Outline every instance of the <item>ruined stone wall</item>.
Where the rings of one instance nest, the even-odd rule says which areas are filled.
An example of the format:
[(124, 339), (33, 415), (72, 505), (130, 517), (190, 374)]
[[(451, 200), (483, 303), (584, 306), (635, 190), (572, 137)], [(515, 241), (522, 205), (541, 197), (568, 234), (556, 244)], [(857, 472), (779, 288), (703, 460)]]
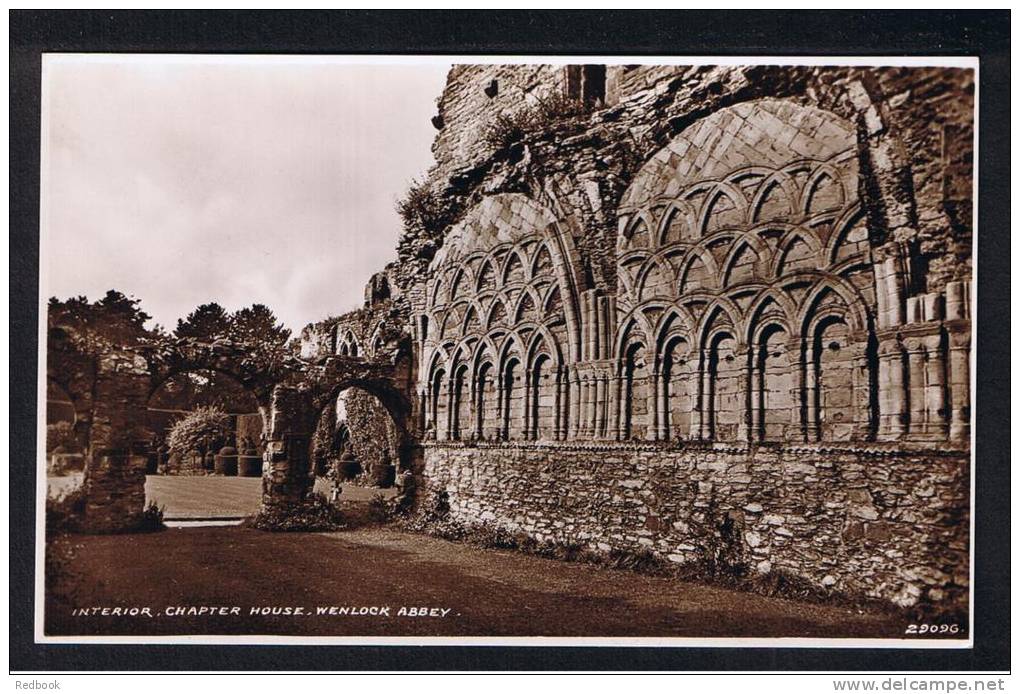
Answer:
[(723, 524), (732, 524), (734, 546), (729, 548), (729, 560), (753, 572), (781, 571), (803, 577), (818, 586), (910, 605), (920, 601), (964, 600), (968, 582), (968, 456), (962, 451), (897, 451), (887, 447), (851, 448), (812, 446), (671, 450), (646, 445), (596, 444), (480, 444), (473, 446), (440, 443), (427, 448), (426, 473), (430, 488), (448, 492), (452, 517), (468, 525), (485, 524), (559, 543), (578, 544), (601, 552), (648, 550), (675, 563), (703, 562), (727, 542)]
[[(400, 255), (414, 271), (413, 328), (419, 375), (416, 388), (426, 442), (426, 477), (450, 495), (456, 513), (465, 520), (503, 523), (540, 537), (568, 540), (571, 532), (619, 550), (647, 546), (678, 561), (690, 561), (705, 543), (704, 508), (710, 494), (720, 512), (738, 514), (751, 570), (779, 567), (817, 582), (908, 603), (958, 593), (966, 571), (972, 246), (973, 73), (959, 69), (665, 66), (608, 66), (602, 100), (528, 120), (526, 90), (573, 94), (569, 67), (478, 66), (450, 71), (435, 148), (437, 163), (426, 183), (439, 201), (438, 228), (412, 223), (401, 240)], [(501, 117), (526, 124), (499, 143), (488, 134)], [(488, 95), (492, 79), (505, 91)], [(957, 455), (929, 453), (949, 446)]]

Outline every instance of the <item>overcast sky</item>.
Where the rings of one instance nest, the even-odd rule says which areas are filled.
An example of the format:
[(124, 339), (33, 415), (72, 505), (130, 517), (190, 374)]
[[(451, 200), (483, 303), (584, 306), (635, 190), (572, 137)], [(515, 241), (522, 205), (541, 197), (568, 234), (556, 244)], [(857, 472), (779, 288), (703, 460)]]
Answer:
[(104, 62), (63, 60), (46, 65), (48, 140), (43, 162), (49, 176), (43, 213), (48, 213), (48, 295), (100, 297), (110, 287), (141, 299), (143, 308), (168, 329), (200, 303), (215, 301), (232, 311), (255, 302), (267, 304), (295, 332), (309, 322), (359, 307), (368, 277), (394, 258), (400, 223), (393, 201), (432, 164), (430, 146), (435, 134), (431, 122), (449, 65), (355, 65), (252, 61), (231, 64), (134, 61)]

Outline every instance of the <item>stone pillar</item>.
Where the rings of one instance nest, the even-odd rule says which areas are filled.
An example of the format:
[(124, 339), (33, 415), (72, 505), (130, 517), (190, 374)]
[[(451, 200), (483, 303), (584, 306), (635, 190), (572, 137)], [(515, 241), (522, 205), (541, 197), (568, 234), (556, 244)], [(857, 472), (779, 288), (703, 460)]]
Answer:
[(585, 380), (585, 422), (584, 427), (585, 437), (590, 439), (595, 437), (595, 422), (596, 400), (594, 377), (590, 377)]
[(796, 366), (797, 374), (794, 379), (800, 386), (794, 394), (793, 402), (795, 403), (794, 416), (798, 419), (795, 423), (802, 425), (804, 440), (810, 442), (820, 440), (819, 404), (818, 402), (819, 392), (817, 356), (812, 342), (805, 341), (802, 354), (798, 359)]
[(593, 376), (593, 410), (592, 433), (591, 438), (596, 439), (601, 438), (602, 434), (602, 424), (603, 420), (602, 409), (604, 403), (605, 393), (605, 388), (600, 374), (596, 373)]
[(750, 419), (746, 440), (752, 442), (761, 439), (762, 426), (761, 417), (761, 381), (762, 375), (760, 370), (758, 349), (750, 348), (751, 355), (748, 379)]
[(907, 354), (908, 366), (908, 382), (909, 422), (908, 431), (912, 437), (924, 434), (925, 416), (925, 395), (926, 391), (925, 376), (925, 351), (921, 338), (905, 338), (904, 345)]
[(969, 320), (964, 326), (963, 322), (946, 325), (949, 329), (949, 346), (951, 409), (949, 432), (950, 439), (954, 441), (968, 441), (970, 434), (970, 335)]
[(948, 333), (948, 348), (950, 399), (950, 413), (949, 436), (952, 441), (969, 441), (970, 433), (970, 350), (971, 334), (970, 281), (956, 281), (947, 283), (946, 290), (945, 321), (944, 325)]
[(708, 368), (706, 350), (699, 350), (697, 367), (693, 374), (695, 390), (691, 415), (691, 422), (690, 437), (695, 440), (704, 438), (707, 392), (705, 386)]
[(572, 369), (569, 378), (570, 393), (569, 396), (569, 409), (570, 413), (569, 420), (570, 438), (575, 439), (579, 438), (581, 413), (580, 405), (581, 397), (581, 391), (580, 382), (576, 370)]
[(879, 421), (878, 440), (898, 440), (905, 433), (906, 404), (906, 394), (904, 388), (903, 354), (900, 343), (894, 334), (879, 335), (878, 357), (879, 361)]
[[(529, 440), (533, 438), (532, 434), (534, 429), (533, 422), (534, 400), (536, 393), (533, 392), (533, 381), (531, 369), (524, 369), (524, 401), (523, 405), (524, 419), (522, 430), (522, 439)], [(537, 393), (537, 384), (535, 384), (535, 390)]]
[(925, 421), (924, 432), (930, 438), (941, 440), (945, 439), (948, 433), (945, 390), (946, 390), (945, 373), (945, 361), (943, 357), (943, 342), (941, 332), (924, 338), (924, 342), (927, 359), (925, 365), (925, 392), (924, 396), (925, 412)]
[(662, 368), (660, 371), (659, 383), (660, 382), (658, 398), (657, 399), (659, 409), (658, 418), (658, 439), (662, 441), (667, 441), (672, 437), (671, 425), (670, 396), (669, 369)]
[(314, 408), (309, 394), (289, 386), (277, 386), (273, 392), (267, 444), (263, 460), (262, 509), (263, 513), (274, 512), (286, 512), (305, 502), (311, 493), (314, 481), (311, 471), (310, 450), (311, 434), (314, 429)]
[(447, 404), (445, 422), (444, 440), (452, 440), (455, 417), (455, 378), (451, 375), (447, 382), (446, 397)]
[(615, 371), (610, 380), (609, 397), (609, 405), (610, 405), (607, 437), (614, 440), (619, 440), (622, 438), (620, 428), (621, 398), (621, 379), (619, 374), (620, 368), (617, 364)]
[(94, 386), (92, 419), (83, 482), (85, 501), (83, 524), (85, 532), (102, 533), (131, 531), (139, 526), (145, 504), (146, 457), (135, 445), (143, 436), (141, 425), (148, 394), (149, 377), (145, 359), (128, 351), (107, 354), (99, 360)]

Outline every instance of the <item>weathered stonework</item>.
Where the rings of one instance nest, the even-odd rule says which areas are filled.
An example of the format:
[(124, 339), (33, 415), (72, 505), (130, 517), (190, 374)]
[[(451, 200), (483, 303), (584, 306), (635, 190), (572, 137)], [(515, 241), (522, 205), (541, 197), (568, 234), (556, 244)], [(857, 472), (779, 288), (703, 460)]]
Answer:
[[(603, 73), (588, 67), (467, 66), (453, 69), (440, 105), (435, 166), (427, 183), (455, 223), (431, 231), (412, 219), (400, 246), (406, 298), (412, 305), (418, 362), (417, 394), (429, 486), (449, 492), (453, 514), (465, 522), (493, 522), (542, 537), (626, 549), (644, 546), (676, 561), (693, 561), (706, 540), (703, 508), (709, 495), (720, 513), (735, 515), (751, 570), (781, 568), (819, 583), (906, 603), (963, 597), (967, 571), (971, 235), (969, 214), (972, 146), (973, 74), (966, 70), (834, 68), (608, 66)], [(537, 119), (526, 116), (557, 95), (582, 99), (584, 107)]]
[(578, 443), (534, 444), (437, 444), (427, 447), (425, 474), (431, 488), (447, 491), (452, 514), (463, 522), (500, 527), (548, 541), (582, 545), (597, 551), (647, 549), (678, 563), (703, 563), (727, 518), (733, 525), (740, 565), (753, 572), (781, 571), (808, 579), (820, 586), (909, 605), (921, 600), (962, 599), (967, 589), (969, 461), (965, 451), (909, 451), (880, 446), (861, 448), (817, 445), (747, 447), (712, 445), (680, 450), (653, 445)]

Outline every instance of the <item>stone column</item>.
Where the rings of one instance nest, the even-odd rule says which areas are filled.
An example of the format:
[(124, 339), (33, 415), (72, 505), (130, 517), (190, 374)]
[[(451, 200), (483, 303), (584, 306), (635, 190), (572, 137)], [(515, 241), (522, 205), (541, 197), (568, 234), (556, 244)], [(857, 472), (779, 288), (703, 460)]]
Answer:
[(755, 348), (750, 348), (751, 353), (748, 381), (750, 408), (749, 416), (750, 424), (746, 439), (750, 442), (760, 440), (762, 431), (761, 413), (762, 401), (761, 382), (762, 376), (760, 368), (759, 350)]
[(619, 374), (620, 366), (616, 364), (615, 371), (610, 380), (610, 389), (609, 401), (610, 407), (607, 437), (614, 440), (621, 440), (620, 424), (621, 402), (621, 379)]
[(899, 341), (894, 334), (879, 335), (878, 357), (879, 361), (879, 422), (878, 439), (886, 441), (900, 439), (905, 430), (906, 404), (906, 394), (904, 388), (903, 354)]
[(871, 400), (871, 367), (868, 360), (866, 348), (869, 337), (868, 332), (851, 337), (849, 348), (851, 350), (853, 369), (852, 373), (853, 403), (854, 420), (851, 438), (858, 441), (870, 440), (873, 432), (872, 425)]
[(658, 432), (658, 439), (664, 441), (668, 441), (673, 436), (670, 405), (670, 385), (669, 378), (671, 369), (665, 368), (660, 368), (660, 384), (658, 400), (659, 409), (658, 420), (659, 425)]
[(948, 353), (951, 408), (949, 430), (950, 439), (954, 441), (968, 441), (970, 436), (970, 350), (971, 334), (970, 281), (953, 281), (946, 285), (946, 314), (945, 327), (948, 333)]
[(593, 377), (593, 393), (594, 397), (592, 433), (592, 438), (597, 439), (602, 437), (602, 426), (603, 420), (602, 411), (605, 395), (605, 388), (600, 374), (595, 373)]
[(444, 440), (453, 440), (453, 434), (455, 417), (456, 399), (455, 377), (451, 374), (447, 384), (446, 401), (447, 399), (446, 416), (445, 433)]
[(663, 441), (667, 440), (668, 424), (668, 395), (669, 397), (668, 384), (665, 380), (665, 375), (667, 371), (660, 366), (656, 371), (653, 376), (655, 383), (656, 420), (655, 435), (656, 440)]
[(969, 321), (946, 324), (949, 329), (949, 350), (951, 397), (951, 414), (949, 430), (950, 439), (954, 441), (969, 441), (970, 431), (970, 333)]
[(571, 369), (569, 376), (570, 395), (569, 396), (569, 407), (570, 415), (569, 420), (570, 438), (575, 439), (579, 438), (580, 430), (580, 410), (581, 391), (579, 379), (575, 369)]
[(144, 434), (141, 425), (148, 394), (149, 376), (144, 358), (127, 351), (106, 354), (99, 361), (93, 388), (92, 416), (83, 482), (85, 504), (83, 522), (85, 532), (100, 533), (130, 531), (139, 527), (145, 503), (146, 455), (135, 446)]
[(585, 437), (590, 439), (595, 437), (595, 428), (596, 394), (595, 389), (594, 376), (591, 376), (585, 380), (585, 423), (584, 427)]
[(803, 401), (798, 398), (794, 398), (796, 415), (801, 415), (801, 402), (803, 402), (803, 427), (805, 441), (818, 441), (821, 437), (819, 414), (819, 385), (818, 360), (820, 356), (815, 354), (813, 343), (809, 343), (805, 345), (803, 360), (798, 362), (797, 369), (802, 374), (803, 384)]
[[(533, 393), (533, 381), (531, 369), (524, 369), (524, 401), (523, 406), (524, 416), (524, 420), (522, 428), (522, 439), (529, 440), (533, 438), (532, 433), (534, 428), (532, 420), (534, 405), (534, 398), (536, 393)], [(537, 391), (537, 383), (535, 389)]]
[(708, 369), (706, 351), (704, 349), (699, 350), (697, 366), (692, 374), (695, 390), (691, 415), (691, 424), (690, 435), (692, 439), (704, 439), (704, 431), (706, 410), (705, 403), (707, 392), (705, 388), (706, 376)]
[(926, 392), (925, 375), (925, 352), (923, 343), (920, 338), (906, 338), (904, 344), (908, 361), (908, 372), (909, 432), (912, 437), (924, 434), (925, 422), (925, 396)]
[(307, 499), (313, 487), (314, 479), (311, 474), (310, 450), (311, 434), (314, 428), (314, 407), (308, 394), (290, 386), (277, 386), (273, 391), (263, 468), (262, 512), (287, 512)]
[(734, 358), (736, 362), (742, 365), (742, 374), (738, 381), (741, 386), (741, 390), (739, 394), (740, 409), (737, 426), (736, 440), (741, 441), (749, 441), (749, 396), (748, 387), (750, 375), (748, 370), (749, 356), (749, 348), (745, 346), (740, 346), (735, 351)]
[(946, 388), (945, 369), (945, 361), (943, 357), (943, 343), (941, 334), (935, 334), (924, 339), (927, 358), (925, 373), (926, 382), (925, 399), (925, 432), (929, 437), (941, 440), (946, 438), (948, 431), (945, 392)]

